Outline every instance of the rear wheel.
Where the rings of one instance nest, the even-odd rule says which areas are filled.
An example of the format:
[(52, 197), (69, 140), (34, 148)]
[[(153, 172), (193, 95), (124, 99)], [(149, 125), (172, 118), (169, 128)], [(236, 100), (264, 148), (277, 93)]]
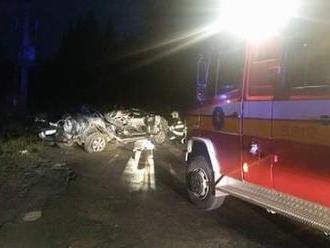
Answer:
[(88, 136), (84, 145), (84, 149), (89, 153), (101, 152), (105, 149), (106, 145), (106, 139), (104, 135), (100, 133), (93, 133)]
[(206, 210), (211, 210), (215, 209), (219, 207), (223, 204), (225, 198), (224, 196), (218, 197), (215, 196), (215, 191), (214, 178), (210, 163), (202, 156), (198, 156), (193, 158), (186, 170), (186, 185), (188, 192), (188, 194), (191, 200), (198, 208)]

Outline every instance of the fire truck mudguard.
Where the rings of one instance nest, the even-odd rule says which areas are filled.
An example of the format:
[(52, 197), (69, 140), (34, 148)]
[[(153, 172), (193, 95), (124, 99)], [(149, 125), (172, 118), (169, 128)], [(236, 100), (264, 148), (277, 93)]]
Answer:
[(208, 139), (199, 137), (192, 137), (188, 142), (186, 157), (186, 160), (188, 165), (186, 169), (186, 182), (190, 198), (195, 205), (202, 209), (208, 210), (212, 210), (221, 206), (227, 194), (216, 187), (223, 177), (221, 174), (220, 165), (217, 159), (212, 141)]
[(218, 162), (213, 144), (210, 139), (199, 137), (192, 137), (188, 142), (186, 157), (187, 162), (195, 156), (197, 155), (202, 156), (204, 156), (210, 160), (210, 165), (212, 168), (214, 175), (214, 181), (218, 181), (218, 180), (221, 176), (220, 169), (220, 165)]

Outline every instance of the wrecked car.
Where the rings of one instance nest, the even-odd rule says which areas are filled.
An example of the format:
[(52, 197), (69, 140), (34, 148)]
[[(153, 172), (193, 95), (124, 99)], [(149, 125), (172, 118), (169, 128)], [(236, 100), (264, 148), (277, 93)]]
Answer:
[(109, 113), (105, 114), (105, 119), (110, 125), (113, 130), (115, 137), (125, 140), (129, 140), (132, 138), (141, 137), (145, 137), (149, 138), (155, 144), (161, 144), (165, 142), (167, 138), (168, 124), (166, 120), (162, 117), (153, 113), (148, 113), (138, 109), (130, 109), (126, 110), (116, 110)]
[(43, 140), (56, 143), (59, 147), (64, 148), (71, 147), (77, 144), (84, 147), (85, 151), (90, 153), (95, 152), (100, 152), (104, 150), (108, 142), (113, 141), (117, 141), (125, 143), (133, 142), (142, 138), (150, 138), (151, 141), (156, 144), (162, 144), (166, 140), (168, 128), (167, 121), (159, 115), (148, 113), (135, 109), (131, 109), (127, 110), (118, 110), (103, 114), (96, 111), (83, 111), (75, 115), (66, 115), (60, 120), (56, 122), (50, 122), (48, 128), (45, 128), (39, 132), (39, 137)]
[(60, 120), (54, 123), (52, 122), (49, 123), (49, 127), (43, 130), (39, 133), (39, 137), (43, 140), (47, 141), (54, 142), (61, 148), (66, 148), (71, 147), (77, 144), (84, 147), (87, 152), (100, 152), (104, 150), (108, 142), (113, 138), (112, 133), (107, 127), (101, 115), (89, 116), (80, 113), (75, 115), (66, 115)]

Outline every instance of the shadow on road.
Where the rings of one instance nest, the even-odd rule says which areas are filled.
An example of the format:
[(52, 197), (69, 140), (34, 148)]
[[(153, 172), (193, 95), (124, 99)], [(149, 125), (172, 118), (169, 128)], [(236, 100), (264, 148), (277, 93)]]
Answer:
[[(175, 150), (176, 154), (174, 154), (169, 148), (165, 151), (161, 151), (155, 154), (155, 168), (156, 182), (164, 184), (185, 200), (190, 201), (186, 192), (184, 174), (184, 164), (183, 155), (182, 151)], [(162, 153), (166, 152), (166, 156)]]

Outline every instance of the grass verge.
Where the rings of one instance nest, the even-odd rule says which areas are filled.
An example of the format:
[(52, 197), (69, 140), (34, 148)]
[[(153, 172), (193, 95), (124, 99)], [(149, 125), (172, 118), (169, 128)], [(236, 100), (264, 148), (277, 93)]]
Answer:
[(0, 185), (11, 176), (17, 173), (19, 169), (30, 164), (30, 163), (40, 151), (42, 147), (38, 142), (38, 138), (31, 135), (23, 135), (18, 137), (6, 138), (0, 138)]

